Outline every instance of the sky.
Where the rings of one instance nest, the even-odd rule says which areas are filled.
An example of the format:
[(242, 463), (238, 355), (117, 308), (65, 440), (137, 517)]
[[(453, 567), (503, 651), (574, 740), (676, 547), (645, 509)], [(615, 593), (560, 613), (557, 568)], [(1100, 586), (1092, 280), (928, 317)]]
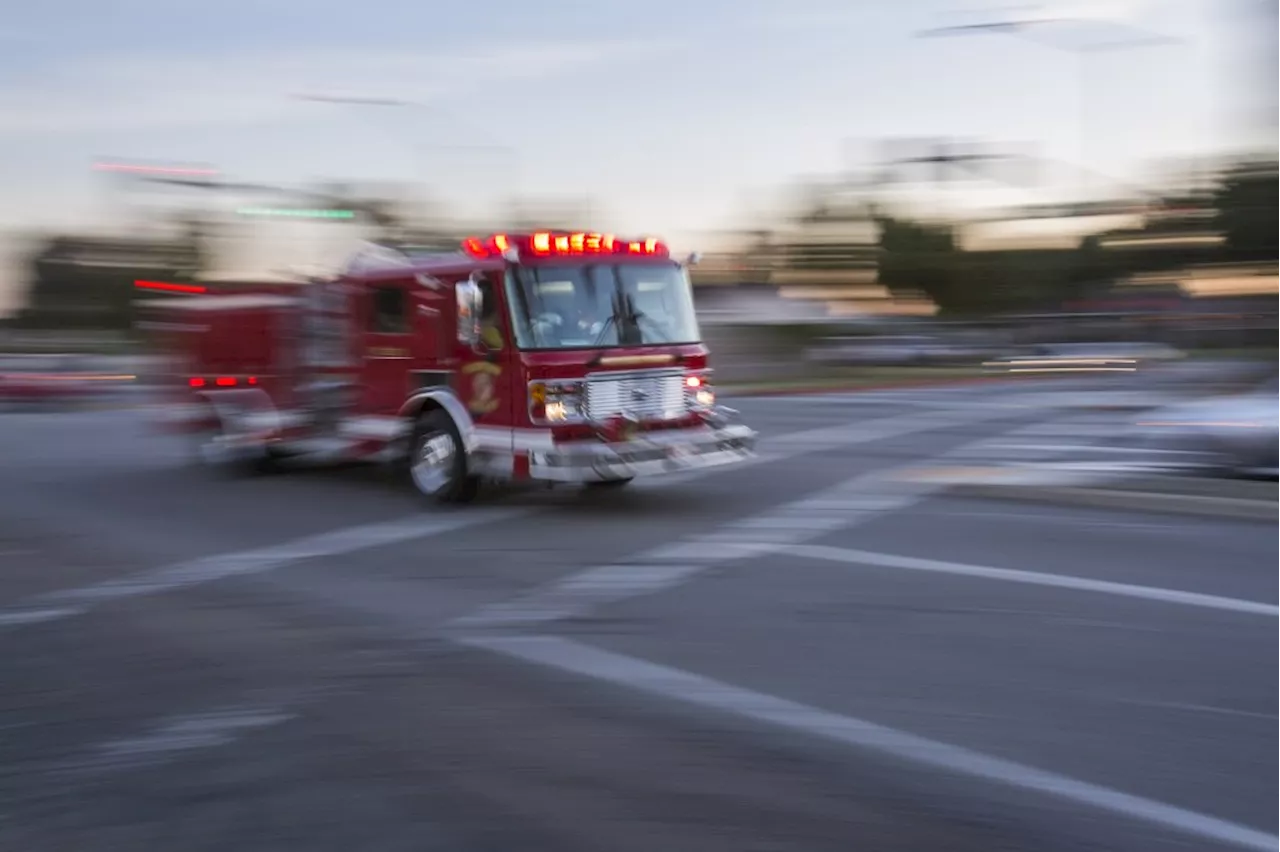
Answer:
[[(1226, 144), (1231, 43), (1219, 21), (1222, 0), (1062, 0), (1014, 7), (962, 5), (962, 0), (545, 0), (495, 0), (482, 4), (386, 0), (226, 0), (205, 4), (167, 0), (47, 0), (6, 10), (0, 33), (0, 230), (109, 225), (118, 214), (119, 184), (90, 167), (99, 158), (209, 164), (234, 179), (293, 184), (325, 177), (362, 181), (418, 181), (461, 212), (480, 216), (511, 194), (589, 202), (601, 228), (684, 236), (754, 224), (781, 189), (796, 179), (842, 168), (886, 138), (957, 137), (1020, 146), (1047, 160), (1085, 163), (1089, 170), (1131, 181), (1150, 160), (1203, 154)], [(1007, 17), (1080, 16), (1088, 21), (1044, 30), (1041, 43), (997, 35), (920, 39), (921, 29), (983, 20), (985, 7)], [(1084, 62), (1067, 47), (1127, 37), (1124, 26), (1178, 38), (1172, 45), (1098, 54)], [(405, 107), (350, 106), (299, 100), (298, 93), (411, 100)], [(1068, 172), (1052, 172), (1037, 193), (1074, 180)]]

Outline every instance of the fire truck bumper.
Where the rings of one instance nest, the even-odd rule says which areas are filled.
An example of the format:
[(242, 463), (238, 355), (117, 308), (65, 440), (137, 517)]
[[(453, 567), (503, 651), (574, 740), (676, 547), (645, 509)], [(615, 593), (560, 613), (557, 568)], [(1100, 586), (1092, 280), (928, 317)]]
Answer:
[(530, 452), (530, 478), (537, 480), (577, 483), (609, 481), (699, 469), (736, 463), (754, 456), (756, 433), (746, 426), (733, 425), (720, 428), (705, 428), (658, 433), (619, 443), (605, 443), (588, 441), (559, 444), (552, 452)]

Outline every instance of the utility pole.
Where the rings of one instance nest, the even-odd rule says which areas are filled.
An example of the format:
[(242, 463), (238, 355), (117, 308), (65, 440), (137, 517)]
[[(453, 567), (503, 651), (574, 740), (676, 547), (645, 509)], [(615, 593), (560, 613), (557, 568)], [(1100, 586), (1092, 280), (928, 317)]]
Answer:
[(1088, 134), (1089, 60), (1101, 54), (1152, 47), (1179, 44), (1181, 40), (1125, 26), (1111, 25), (1128, 34), (1119, 40), (1097, 41), (1074, 44), (1051, 42), (1039, 37), (1051, 26), (1065, 24), (1103, 24), (1101, 22), (1064, 18), (1044, 18), (1040, 19), (999, 19), (973, 24), (934, 28), (917, 33), (921, 37), (968, 36), (977, 35), (1004, 35), (1023, 39), (1044, 46), (1074, 54), (1076, 82), (1077, 143), (1082, 201), (1087, 200), (1090, 190), (1089, 177), (1090, 172), (1086, 164), (1088, 153)]

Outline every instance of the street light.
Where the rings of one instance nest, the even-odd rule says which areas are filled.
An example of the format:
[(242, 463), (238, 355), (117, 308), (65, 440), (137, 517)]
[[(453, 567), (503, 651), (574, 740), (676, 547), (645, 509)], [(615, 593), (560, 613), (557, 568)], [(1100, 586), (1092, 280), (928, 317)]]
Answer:
[(1044, 18), (1024, 20), (1003, 20), (928, 29), (917, 33), (921, 37), (934, 37), (995, 34), (1013, 36), (1044, 46), (1077, 54), (1077, 131), (1079, 135), (1078, 154), (1083, 195), (1088, 193), (1088, 170), (1085, 164), (1087, 129), (1086, 65), (1088, 59), (1099, 54), (1182, 43), (1179, 39), (1145, 31), (1129, 26), (1111, 25), (1134, 34), (1121, 40), (1076, 44), (1058, 44), (1036, 38), (1036, 33), (1047, 26), (1066, 24), (1099, 23), (1081, 19), (1061, 18)]

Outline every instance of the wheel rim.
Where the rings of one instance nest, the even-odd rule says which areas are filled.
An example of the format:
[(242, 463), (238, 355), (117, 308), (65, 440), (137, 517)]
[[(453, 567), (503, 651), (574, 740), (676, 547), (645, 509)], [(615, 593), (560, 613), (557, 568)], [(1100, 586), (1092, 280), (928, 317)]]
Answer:
[(434, 494), (440, 491), (449, 483), (456, 453), (454, 442), (450, 435), (442, 431), (425, 435), (415, 450), (411, 468), (411, 474), (417, 488), (424, 493)]

